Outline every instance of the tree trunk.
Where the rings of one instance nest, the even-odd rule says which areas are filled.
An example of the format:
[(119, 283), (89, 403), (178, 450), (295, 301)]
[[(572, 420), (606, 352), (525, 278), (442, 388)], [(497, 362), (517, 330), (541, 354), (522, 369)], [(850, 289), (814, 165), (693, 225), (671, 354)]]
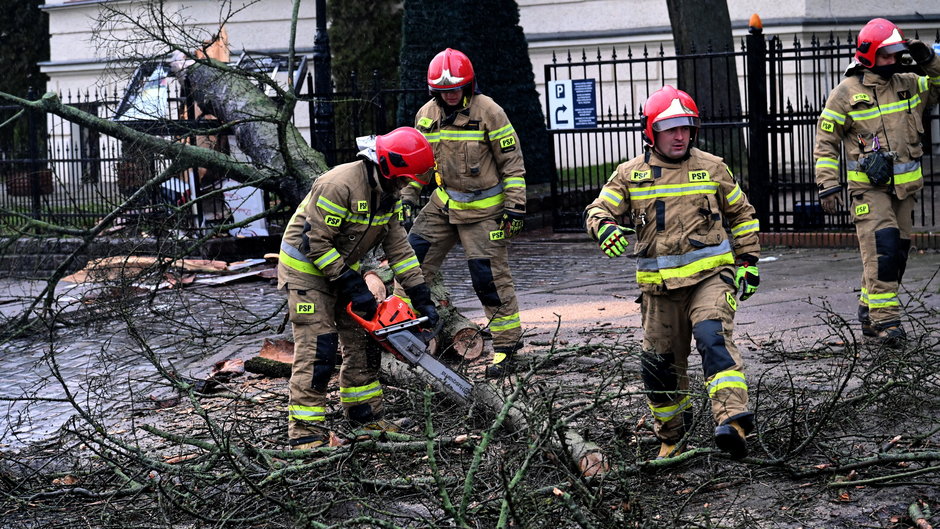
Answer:
[(289, 205), (296, 206), (308, 192), (312, 181), (328, 169), (322, 155), (310, 147), (290, 120), (280, 119), (283, 113), (293, 109), (292, 105), (283, 104), (279, 106), (248, 78), (242, 75), (232, 75), (223, 64), (210, 60), (208, 63), (192, 63), (178, 70), (177, 75), (189, 83), (195, 102), (206, 112), (218, 117), (221, 122), (231, 125), (239, 148), (258, 166), (284, 176), (277, 181), (277, 192)]
[[(678, 88), (689, 93), (697, 103), (704, 123), (716, 117), (728, 122), (741, 119), (742, 109), (738, 76), (734, 57), (703, 58), (694, 57), (678, 61)], [(666, 0), (677, 55), (700, 54), (710, 50), (722, 52), (734, 50), (729, 11), (726, 0)], [(700, 130), (699, 143), (707, 151), (723, 158), (735, 173), (743, 174), (747, 167), (742, 128), (738, 127), (726, 133), (708, 135), (705, 142)]]

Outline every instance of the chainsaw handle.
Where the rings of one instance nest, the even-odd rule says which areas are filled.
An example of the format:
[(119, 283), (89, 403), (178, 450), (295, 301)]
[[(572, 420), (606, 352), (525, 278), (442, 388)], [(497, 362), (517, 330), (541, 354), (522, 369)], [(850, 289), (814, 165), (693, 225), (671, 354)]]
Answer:
[(346, 311), (357, 323), (370, 332), (375, 331), (379, 326), (377, 321), (379, 314), (377, 310), (374, 320), (367, 320), (356, 313), (353, 309), (353, 303), (349, 302), (346, 308)]

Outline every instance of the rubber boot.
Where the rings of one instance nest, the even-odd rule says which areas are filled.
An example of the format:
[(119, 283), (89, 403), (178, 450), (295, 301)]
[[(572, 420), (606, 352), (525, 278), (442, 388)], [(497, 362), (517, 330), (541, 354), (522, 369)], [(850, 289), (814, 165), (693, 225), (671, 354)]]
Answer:
[(714, 437), (716, 445), (720, 450), (728, 454), (731, 459), (739, 460), (745, 458), (748, 454), (746, 439), (744, 430), (740, 424), (736, 420), (717, 426), (715, 432)]
[(880, 344), (889, 347), (897, 347), (902, 345), (907, 339), (906, 331), (903, 328), (899, 323), (886, 324), (888, 325), (874, 327), (876, 334), (874, 338), (875, 341)]

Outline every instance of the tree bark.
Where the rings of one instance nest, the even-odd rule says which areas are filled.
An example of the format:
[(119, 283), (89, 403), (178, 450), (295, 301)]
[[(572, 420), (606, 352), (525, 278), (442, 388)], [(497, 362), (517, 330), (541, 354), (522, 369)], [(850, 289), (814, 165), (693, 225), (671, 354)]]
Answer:
[(220, 121), (233, 130), (238, 146), (256, 165), (274, 174), (284, 176), (274, 181), (277, 193), (290, 205), (296, 206), (308, 192), (312, 181), (328, 169), (322, 154), (311, 148), (285, 114), (293, 109), (293, 105), (284, 103), (279, 106), (246, 76), (233, 74), (225, 64), (208, 60), (203, 62), (173, 62), (178, 69), (177, 74), (182, 80), (188, 82), (195, 102), (206, 112), (218, 117)]
[[(735, 61), (733, 57), (706, 58), (695, 57), (678, 60), (678, 88), (689, 93), (698, 105), (703, 122), (715, 117), (730, 121), (741, 114), (742, 106)], [(708, 50), (722, 52), (735, 50), (727, 0), (666, 0), (677, 55), (703, 54)], [(746, 168), (746, 156), (744, 156), (743, 129), (735, 128), (732, 132), (725, 134), (713, 134), (703, 146), (707, 151), (724, 158), (726, 163), (737, 173), (743, 173)]]

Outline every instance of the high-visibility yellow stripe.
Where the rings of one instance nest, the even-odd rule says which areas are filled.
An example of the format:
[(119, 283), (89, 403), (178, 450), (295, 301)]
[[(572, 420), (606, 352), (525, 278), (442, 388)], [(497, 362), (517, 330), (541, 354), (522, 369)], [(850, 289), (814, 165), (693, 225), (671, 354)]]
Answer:
[(915, 94), (910, 98), (884, 105), (879, 105), (872, 108), (862, 110), (850, 111), (847, 115), (856, 121), (861, 121), (878, 118), (882, 116), (904, 111), (908, 111), (920, 105), (922, 101), (919, 94)]
[(303, 421), (325, 421), (326, 411), (324, 407), (311, 406), (289, 405), (288, 408), (288, 420)]
[(731, 252), (720, 255), (707, 257), (684, 266), (673, 268), (665, 268), (658, 271), (636, 271), (636, 283), (656, 284), (660, 284), (667, 279), (672, 279), (690, 277), (702, 271), (712, 269), (727, 264), (734, 264), (734, 255)]
[(349, 214), (349, 210), (329, 200), (322, 196), (317, 198), (317, 206), (331, 213), (339, 216), (345, 218)]
[(655, 418), (660, 420), (662, 422), (667, 422), (674, 418), (687, 409), (691, 408), (692, 402), (690, 396), (685, 396), (678, 404), (667, 406), (657, 406), (652, 403), (648, 403), (650, 409)]
[(623, 195), (611, 189), (604, 187), (600, 193), (600, 197), (609, 203), (616, 207), (622, 203), (624, 199)]
[(729, 205), (733, 205), (734, 204), (743, 197), (743, 193), (739, 185), (736, 184), (732, 191), (726, 195), (726, 199)]
[(349, 387), (340, 387), (340, 400), (345, 403), (360, 402), (382, 395), (383, 391), (379, 380), (363, 386)]
[(398, 275), (414, 268), (421, 266), (416, 256), (411, 257), (391, 265), (394, 274)]
[(685, 196), (701, 194), (713, 194), (719, 187), (719, 182), (706, 182), (704, 183), (695, 183), (668, 185), (654, 186), (635, 188), (630, 190), (631, 200), (646, 200), (665, 197), (676, 196)]
[(490, 137), (491, 141), (497, 140), (510, 135), (514, 134), (514, 127), (510, 123), (490, 133)]
[(839, 166), (839, 161), (836, 159), (824, 157), (820, 157), (816, 162), (815, 166), (817, 169), (828, 168), (838, 170)]
[(508, 177), (504, 179), (504, 188), (521, 187), (525, 187), (525, 179), (522, 177)]
[(744, 222), (735, 226), (733, 226), (731, 232), (733, 237), (737, 238), (743, 235), (750, 233), (757, 232), (759, 229), (759, 220), (755, 219), (753, 220)]
[(521, 327), (521, 322), (519, 312), (507, 316), (494, 318), (490, 323), (490, 329), (494, 332), (498, 332)]
[(742, 372), (734, 370), (726, 370), (716, 374), (705, 384), (710, 398), (714, 398), (716, 393), (722, 389), (733, 388), (738, 388), (748, 391), (745, 376)]
[(822, 117), (828, 118), (836, 122), (841, 125), (845, 125), (846, 116), (835, 112), (827, 108), (821, 113)]
[(459, 202), (449, 197), (443, 188), (439, 187), (434, 191), (440, 200), (449, 204), (449, 208), (457, 210), (465, 210), (484, 209), (490, 207), (499, 205), (504, 202), (504, 193), (500, 193), (494, 196), (471, 202)]
[(871, 294), (863, 287), (860, 296), (860, 304), (865, 305), (871, 308), (881, 308), (895, 306), (899, 306), (898, 296), (896, 292), (890, 292), (879, 294)]

